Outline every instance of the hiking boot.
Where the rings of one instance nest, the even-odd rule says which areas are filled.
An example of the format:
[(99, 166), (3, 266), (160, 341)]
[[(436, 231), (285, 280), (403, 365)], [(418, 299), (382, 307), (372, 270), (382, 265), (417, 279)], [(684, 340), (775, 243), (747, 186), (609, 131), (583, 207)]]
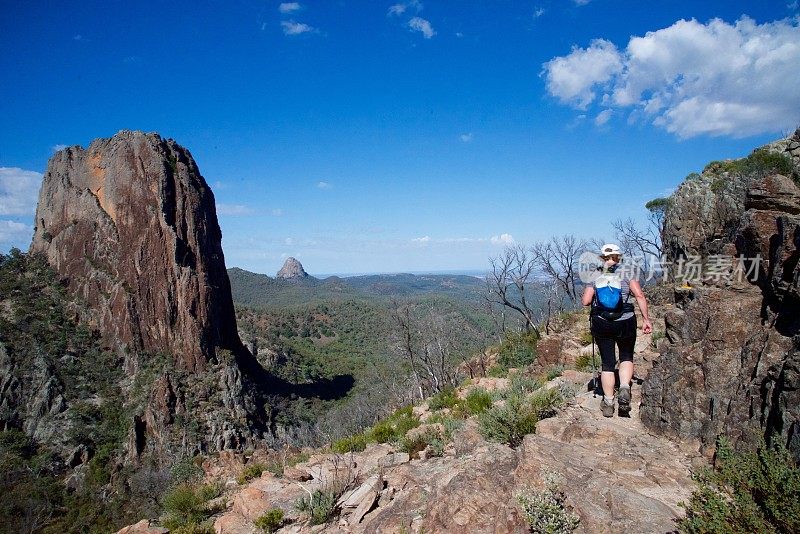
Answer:
[(630, 387), (621, 387), (618, 392), (618, 411), (620, 416), (628, 416), (631, 409), (631, 392)]
[(614, 414), (614, 406), (613, 401), (611, 404), (607, 403), (605, 399), (601, 399), (600, 404), (601, 412), (604, 417), (612, 417)]

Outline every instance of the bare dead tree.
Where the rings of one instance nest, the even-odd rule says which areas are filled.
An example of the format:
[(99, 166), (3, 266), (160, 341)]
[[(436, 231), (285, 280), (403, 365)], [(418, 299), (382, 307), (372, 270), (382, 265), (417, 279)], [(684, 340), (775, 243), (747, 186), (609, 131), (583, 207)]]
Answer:
[(520, 245), (507, 246), (503, 252), (498, 258), (490, 258), (491, 270), (487, 277), (487, 297), (491, 302), (514, 311), (520, 315), (524, 322), (523, 329), (540, 333), (535, 321), (535, 311), (529, 300), (527, 291), (534, 282), (535, 263), (528, 250)]
[(531, 252), (535, 266), (551, 281), (559, 286), (573, 303), (578, 301), (578, 261), (580, 256), (587, 248), (587, 242), (572, 235), (568, 234), (560, 236), (554, 236), (550, 240), (536, 243), (531, 246)]
[(419, 352), (417, 336), (412, 321), (409, 306), (400, 304), (397, 300), (393, 300), (390, 313), (396, 327), (396, 333), (398, 337), (397, 348), (409, 364), (420, 399), (424, 399), (424, 392), (421, 378), (418, 369)]
[(670, 200), (662, 197), (649, 201), (646, 205), (648, 212), (647, 221), (643, 224), (639, 224), (631, 218), (614, 220), (612, 224), (617, 238), (626, 254), (640, 257), (642, 262), (641, 268), (649, 269), (651, 258), (661, 258), (664, 251), (662, 236), (664, 232), (665, 214)]

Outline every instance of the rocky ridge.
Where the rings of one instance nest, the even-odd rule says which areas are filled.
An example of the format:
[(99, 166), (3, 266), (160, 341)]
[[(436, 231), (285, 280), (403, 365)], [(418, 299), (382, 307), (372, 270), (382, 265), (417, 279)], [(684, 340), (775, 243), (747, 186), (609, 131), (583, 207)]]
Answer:
[[(223, 253), (214, 197), (189, 151), (172, 141), (150, 132), (122, 131), (110, 138), (94, 140), (88, 148), (70, 147), (57, 152), (50, 160), (43, 181), (36, 213), (36, 227), (30, 253), (45, 257), (75, 300), (73, 310), (80, 322), (96, 332), (105, 348), (116, 354), (124, 371), (124, 379), (117, 386), (124, 403), (130, 429), (126, 447), (129, 461), (148, 455), (167, 465), (178, 451), (208, 451), (253, 446), (269, 428), (269, 406), (264, 404), (270, 379), (240, 341)], [(25, 415), (33, 420), (44, 416), (39, 412)], [(184, 421), (193, 421), (193, 430), (188, 433)]]
[(762, 165), (744, 167), (748, 172), (730, 172), (723, 169), (743, 168), (741, 162), (722, 162), (708, 167), (701, 177), (689, 177), (676, 191), (667, 210), (663, 240), (673, 262), (692, 254), (702, 254), (705, 265), (719, 257), (761, 258), (729, 263), (719, 274), (723, 276), (705, 276), (702, 282), (675, 289), (677, 307), (665, 316), (667, 342), (642, 391), (642, 420), (649, 429), (692, 443), (711, 456), (718, 436), (725, 433), (739, 446), (755, 447), (763, 438), (770, 444), (784, 444), (800, 459), (800, 349), (797, 335), (800, 331), (800, 191), (797, 182), (800, 171), (800, 129), (791, 136), (753, 153), (778, 153), (786, 157), (776, 164), (758, 155)]

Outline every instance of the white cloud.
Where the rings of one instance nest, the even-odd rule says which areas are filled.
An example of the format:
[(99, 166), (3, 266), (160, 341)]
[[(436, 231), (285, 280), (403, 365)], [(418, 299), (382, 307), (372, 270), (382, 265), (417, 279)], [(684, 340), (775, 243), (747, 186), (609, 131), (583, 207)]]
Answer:
[(425, 39), (431, 39), (436, 33), (432, 27), (429, 21), (420, 17), (416, 16), (411, 19), (408, 23), (409, 28), (413, 31), (418, 31), (422, 33)]
[(281, 26), (285, 35), (290, 35), (290, 36), (313, 32), (317, 32), (317, 29), (311, 26), (306, 24), (293, 21), (281, 21)]
[(546, 74), (546, 87), (549, 93), (557, 97), (564, 103), (572, 104), (583, 110), (595, 100), (596, 95), (594, 91), (595, 86), (609, 81), (613, 76), (621, 71), (623, 67), (622, 59), (615, 45), (609, 41), (602, 39), (594, 39), (589, 47), (585, 49), (574, 47), (569, 55), (555, 58), (544, 64), (543, 74)]
[(573, 0), (576, 6), (584, 6), (591, 2), (591, 0)]
[(252, 209), (245, 205), (237, 204), (232, 204), (219, 203), (217, 206), (217, 214), (225, 216), (242, 216), (251, 215), (254, 213)]
[(461, 32), (456, 32), (455, 35), (456, 37), (461, 38), (465, 35)]
[(42, 178), (42, 173), (15, 168), (0, 167), (0, 215), (32, 215), (35, 211)]
[(278, 11), (283, 14), (288, 14), (301, 10), (301, 5), (297, 2), (284, 2), (279, 4)]
[(606, 124), (611, 117), (613, 113), (613, 109), (606, 109), (597, 114), (594, 120), (595, 124), (599, 126)]
[(56, 144), (51, 147), (51, 151), (54, 153), (62, 150), (68, 147), (70, 145), (62, 144)]
[(25, 242), (30, 242), (33, 234), (33, 227), (28, 225), (10, 220), (0, 220), (0, 242), (4, 247), (9, 246), (24, 246)]
[(547, 90), (561, 101), (583, 110), (596, 101), (607, 107), (633, 109), (632, 117), (639, 116), (681, 138), (687, 138), (699, 135), (730, 135), (738, 137), (792, 129), (800, 120), (800, 91), (788, 89), (800, 86), (800, 28), (797, 21), (783, 20), (759, 25), (747, 16), (731, 24), (716, 18), (704, 25), (695, 20), (680, 20), (669, 27), (631, 38), (622, 53), (611, 42), (600, 39), (593, 41), (588, 48), (574, 48), (569, 55), (555, 58), (544, 64)]
[(319, 181), (317, 184), (317, 188), (322, 189), (331, 189), (333, 185), (326, 181)]
[(546, 10), (544, 8), (540, 7), (539, 7), (535, 9), (533, 13), (533, 16), (535, 19), (540, 17), (545, 14)]
[(397, 3), (389, 7), (387, 15), (393, 15), (398, 16), (404, 14), (410, 8), (414, 9), (417, 13), (422, 10), (423, 6), (419, 0), (409, 0), (411, 1)]
[(417, 243), (426, 244), (430, 242), (431, 241), (431, 237), (427, 235), (426, 236), (415, 238), (414, 238), (410, 241)]
[(507, 233), (505, 233), (498, 235), (490, 237), (490, 242), (495, 245), (507, 245), (514, 244), (515, 241), (512, 235)]
[(283, 216), (284, 212), (281, 208), (276, 208), (271, 210), (271, 215), (277, 217)]
[(285, 245), (291, 246), (294, 242), (293, 238), (289, 237), (287, 237), (284, 241)]
[(800, 2), (797, 1), (799, 0), (794, 0), (794, 1), (788, 4), (787, 3), (787, 8), (791, 10), (795, 10), (799, 8), (797, 7), (800, 6)]
[(474, 137), (472, 132), (468, 132), (470, 133), (465, 133), (460, 135), (459, 138), (462, 142), (467, 143), (471, 142), (472, 141)]

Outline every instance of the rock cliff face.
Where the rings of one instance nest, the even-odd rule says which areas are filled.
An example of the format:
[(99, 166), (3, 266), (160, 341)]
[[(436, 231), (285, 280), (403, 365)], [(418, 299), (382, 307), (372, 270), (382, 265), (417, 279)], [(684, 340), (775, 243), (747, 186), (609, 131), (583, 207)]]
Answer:
[(95, 140), (87, 149), (71, 147), (54, 154), (45, 173), (36, 214), (36, 228), (30, 252), (43, 255), (66, 285), (68, 293), (78, 299), (74, 310), (81, 322), (99, 334), (103, 345), (125, 364), (119, 392), (129, 423), (127, 454), (133, 461), (146, 454), (166, 463), (177, 450), (196, 452), (251, 446), (269, 430), (269, 406), (265, 404), (270, 379), (240, 341), (221, 243), (221, 234), (216, 215), (214, 197), (190, 153), (173, 141), (142, 132), (122, 131), (111, 138)]
[[(733, 263), (752, 273), (750, 278), (707, 277), (703, 283), (687, 289), (676, 289), (677, 308), (665, 317), (668, 343), (643, 386), (641, 417), (647, 427), (679, 438), (694, 440), (701, 449), (711, 454), (717, 435), (726, 434), (741, 446), (757, 444), (760, 439), (787, 445), (800, 459), (800, 283), (800, 189), (795, 181), (800, 171), (800, 129), (792, 136), (765, 148), (791, 157), (791, 167), (778, 174), (774, 168), (751, 169), (748, 173), (689, 178), (674, 195), (667, 216), (664, 238), (672, 261), (690, 253), (701, 253), (709, 263), (711, 254), (760, 259)], [(719, 214), (713, 225), (720, 231), (702, 231)], [(731, 208), (726, 211), (713, 208), (722, 205)], [(710, 219), (699, 219), (704, 212)]]
[(180, 369), (201, 370), (215, 360), (218, 348), (239, 352), (242, 346), (238, 337), (228, 277), (225, 267), (213, 195), (188, 150), (155, 134), (123, 131), (109, 139), (98, 139), (85, 150), (74, 146), (54, 154), (45, 173), (36, 214), (36, 229), (30, 251), (44, 254), (58, 273), (67, 280), (71, 291), (85, 301), (93, 313), (88, 319), (103, 335), (108, 344), (123, 351), (170, 352)]
[(292, 257), (289, 257), (276, 275), (276, 278), (289, 280), (309, 278), (309, 276), (305, 271), (301, 263), (296, 259)]

